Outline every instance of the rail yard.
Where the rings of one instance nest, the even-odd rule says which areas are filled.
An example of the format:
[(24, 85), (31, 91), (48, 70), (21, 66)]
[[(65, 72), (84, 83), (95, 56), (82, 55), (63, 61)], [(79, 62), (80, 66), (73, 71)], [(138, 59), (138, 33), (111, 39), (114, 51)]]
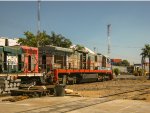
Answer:
[[(117, 2), (79, 2), (72, 2), (68, 1), (60, 2), (36, 0), (37, 1), (23, 2), (0, 2), (0, 12), (1, 16), (0, 23), (0, 91), (0, 113), (150, 113), (150, 58), (149, 29), (150, 24), (148, 19), (150, 16), (148, 12), (150, 9), (148, 2)], [(60, 32), (60, 34), (55, 32)]]
[[(88, 51), (84, 50), (86, 51), (77, 50), (73, 48), (66, 48), (53, 46), (49, 45), (51, 46), (38, 47), (20, 46), (1, 46), (0, 49), (1, 59), (0, 57), (1, 62), (0, 67), (0, 92), (1, 94), (8, 93), (13, 93), (13, 95), (17, 95), (13, 92), (19, 92), (16, 90), (19, 90), (21, 94), (25, 94), (35, 93), (39, 95), (47, 93), (47, 91), (42, 91), (41, 93), (41, 87), (39, 86), (44, 86), (49, 92), (48, 87), (48, 85), (61, 84), (72, 84), (97, 81), (110, 80), (113, 78), (112, 73), (112, 71), (109, 57), (98, 53), (92, 53)], [(22, 84), (28, 85), (23, 89), (19, 89)], [(32, 90), (33, 86), (36, 87), (36, 92)]]
[[(111, 81), (98, 82), (90, 83), (67, 85), (66, 88), (71, 89), (74, 91), (70, 94), (66, 94), (66, 96), (61, 97), (57, 97), (52, 95), (48, 95), (40, 98), (27, 98), (23, 100), (15, 102), (3, 101), (2, 100), (6, 99), (11, 97), (12, 96), (0, 97), (1, 102), (0, 103), (0, 105), (5, 109), (1, 109), (0, 112), (5, 112), (3, 111), (10, 113), (44, 113), (42, 112), (48, 113), (53, 112), (58, 113), (56, 112), (67, 113), (65, 112), (72, 113), (76, 113), (85, 111), (89, 112), (90, 111), (95, 113), (96, 112), (107, 112), (112, 113), (116, 112), (123, 113), (128, 112), (149, 113), (150, 97), (150, 81), (148, 80), (144, 77), (140, 77), (136, 79), (126, 79), (122, 80), (118, 79), (115, 79)], [(102, 108), (105, 106), (107, 108)]]
[[(75, 113), (91, 110), (96, 106), (102, 106), (107, 104), (108, 108), (112, 108), (112, 102), (116, 103), (116, 105), (120, 103), (125, 104), (123, 112), (127, 112), (129, 107), (127, 107), (128, 104), (134, 106), (134, 101), (139, 104), (136, 105), (129, 110), (137, 111), (138, 109), (134, 110), (136, 106), (139, 108), (143, 106), (150, 106), (150, 82), (147, 78), (147, 76), (121, 75), (117, 77), (113, 75), (113, 74), (109, 57), (98, 53), (93, 53), (89, 51), (84, 51), (76, 50), (73, 48), (65, 48), (52, 46), (38, 47), (40, 48), (25, 46), (5, 46), (0, 48), (1, 50), (1, 64), (0, 89), (1, 95), (0, 100), (0, 106), (4, 108), (0, 110), (0, 112), (15, 113), (40, 113), (59, 112), (63, 113), (70, 112), (77, 112)], [(101, 109), (97, 108), (90, 112), (101, 112), (101, 110), (104, 112), (116, 112), (118, 108), (111, 111), (107, 109)], [(143, 107), (144, 113), (149, 113), (147, 107)], [(70, 91), (69, 93), (65, 91)]]

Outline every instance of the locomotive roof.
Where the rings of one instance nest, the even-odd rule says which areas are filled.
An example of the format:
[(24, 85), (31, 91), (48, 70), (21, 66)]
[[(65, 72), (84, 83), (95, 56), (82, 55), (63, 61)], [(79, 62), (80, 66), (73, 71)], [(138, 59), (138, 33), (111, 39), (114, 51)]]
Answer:
[(3, 52), (3, 48), (4, 47), (0, 46), (0, 52)]
[(9, 52), (13, 54), (22, 54), (22, 49), (9, 46), (5, 46), (4, 49), (4, 51)]
[(7, 52), (13, 54), (22, 54), (22, 50), (19, 48), (8, 46), (0, 46), (0, 52)]
[(48, 45), (48, 46), (43, 47), (39, 47), (39, 49), (44, 49), (53, 50), (67, 52), (72, 53), (74, 51), (72, 49), (60, 47)]

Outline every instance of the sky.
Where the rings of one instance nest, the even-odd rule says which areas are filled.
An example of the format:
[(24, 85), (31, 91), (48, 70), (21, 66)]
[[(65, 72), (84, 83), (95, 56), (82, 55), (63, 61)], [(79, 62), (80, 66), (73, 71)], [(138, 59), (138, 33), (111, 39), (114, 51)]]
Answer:
[[(40, 31), (46, 31), (47, 34), (49, 34), (53, 31), (64, 36), (69, 39), (75, 44), (79, 44), (87, 47), (94, 51), (94, 46), (97, 52), (107, 55), (108, 44), (107, 35), (107, 25), (111, 23), (110, 38), (111, 47), (110, 50), (110, 58), (118, 58), (128, 60), (131, 64), (136, 63), (141, 63), (141, 58), (140, 53), (145, 44), (150, 44), (150, 1), (106, 1), (41, 1), (40, 6), (41, 6), (40, 11)], [(5, 37), (14, 38), (18, 37), (21, 38), (26, 37), (23, 35), (25, 31), (30, 31), (36, 34), (37, 32), (37, 1), (0, 1), (0, 37)]]

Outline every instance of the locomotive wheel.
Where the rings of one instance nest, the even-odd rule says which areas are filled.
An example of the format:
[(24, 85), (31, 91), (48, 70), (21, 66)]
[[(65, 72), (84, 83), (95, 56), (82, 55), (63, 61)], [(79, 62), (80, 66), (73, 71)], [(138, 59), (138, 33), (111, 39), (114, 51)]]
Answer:
[(76, 84), (76, 77), (73, 77), (73, 84)]
[(40, 93), (34, 92), (33, 94), (33, 98), (39, 97), (43, 95)]
[(76, 77), (71, 77), (71, 80), (68, 80), (68, 84), (71, 85), (76, 84)]
[(101, 81), (103, 81), (103, 76), (99, 75), (98, 78), (99, 83)]

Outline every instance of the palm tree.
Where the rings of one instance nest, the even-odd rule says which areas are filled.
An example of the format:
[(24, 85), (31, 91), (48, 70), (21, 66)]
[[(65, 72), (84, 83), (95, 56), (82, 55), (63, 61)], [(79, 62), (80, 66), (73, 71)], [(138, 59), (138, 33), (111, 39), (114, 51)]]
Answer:
[(141, 54), (144, 60), (147, 56), (149, 59), (149, 80), (150, 78), (150, 44), (145, 44), (145, 46), (146, 47), (142, 48), (142, 53)]
[(141, 59), (142, 69), (142, 75), (145, 75), (145, 54), (143, 53), (141, 53), (142, 57)]

